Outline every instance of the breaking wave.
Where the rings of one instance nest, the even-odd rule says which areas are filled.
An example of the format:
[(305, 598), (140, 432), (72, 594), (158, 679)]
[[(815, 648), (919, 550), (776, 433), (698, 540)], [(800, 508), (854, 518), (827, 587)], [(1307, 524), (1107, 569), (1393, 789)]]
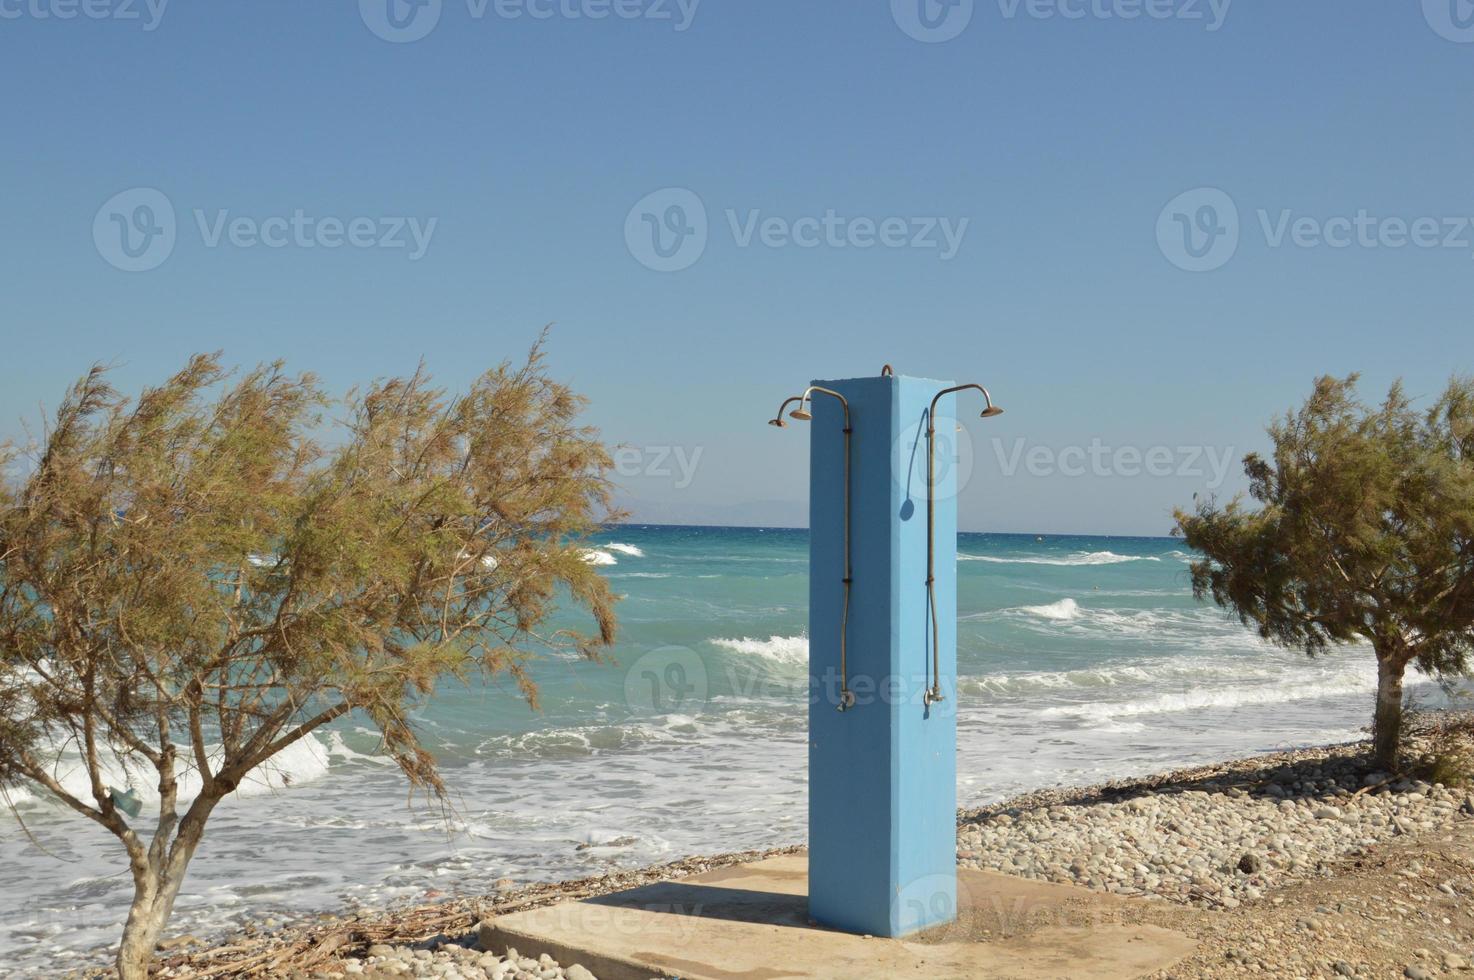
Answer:
[(978, 561), (997, 564), (1048, 565), (1051, 566), (1084, 566), (1107, 565), (1139, 561), (1156, 562), (1162, 560), (1155, 556), (1137, 556), (1123, 555), (1108, 551), (1081, 552), (1059, 557), (1003, 557), (963, 554), (958, 555), (958, 561)]
[(766, 639), (744, 638), (714, 638), (711, 642), (715, 645), (737, 653), (786, 664), (801, 664), (807, 662), (808, 652), (808, 639), (806, 635), (792, 636), (775, 636)]
[(1074, 619), (1079, 615), (1080, 609), (1075, 600), (1067, 597), (1052, 603), (1043, 605), (1020, 607), (1020, 612), (1025, 613), (1045, 619), (1061, 621)]
[(1369, 662), (1356, 666), (1350, 665), (1312, 680), (1301, 677), (1295, 683), (1289, 670), (1278, 678), (1265, 678), (1256, 683), (1231, 686), (1206, 687), (1184, 680), (1181, 689), (1128, 701), (1099, 701), (1083, 704), (1045, 708), (1039, 715), (1045, 718), (1072, 718), (1093, 722), (1129, 717), (1288, 703), (1351, 694), (1369, 693), (1376, 688), (1375, 664)]
[[(247, 798), (277, 794), (296, 786), (316, 781), (326, 775), (334, 756), (343, 760), (373, 758), (351, 751), (337, 732), (330, 732), (324, 740), (310, 733), (248, 773), (233, 794), (232, 798)], [(112, 752), (100, 750), (101, 777), (104, 785), (120, 790), (132, 788), (147, 807), (158, 807), (158, 773), (146, 761), (121, 758)], [(79, 754), (68, 748), (56, 762), (53, 769), (58, 782), (72, 796), (85, 800), (92, 799), (90, 778)], [(182, 808), (199, 793), (201, 783), (197, 771), (189, 767), (178, 775), (179, 796)], [(49, 794), (18, 788), (10, 790), (10, 800), (16, 804), (58, 805)], [(218, 746), (208, 750), (212, 765), (218, 763), (222, 754)]]

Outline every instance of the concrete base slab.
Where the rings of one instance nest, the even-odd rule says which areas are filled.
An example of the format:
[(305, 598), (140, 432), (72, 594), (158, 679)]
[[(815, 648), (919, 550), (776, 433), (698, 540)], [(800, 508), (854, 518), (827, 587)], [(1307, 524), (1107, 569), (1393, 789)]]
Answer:
[(811, 923), (807, 914), (807, 861), (802, 855), (777, 857), (673, 882), (659, 883), (608, 896), (514, 913), (481, 924), (481, 945), (500, 951), (511, 945), (523, 956), (547, 953), (564, 965), (581, 964), (602, 980), (648, 980), (653, 977), (678, 977), (682, 980), (779, 980), (783, 978), (851, 978), (880, 975), (937, 978), (1015, 978), (1019, 980), (1129, 980), (1166, 968), (1191, 953), (1196, 945), (1185, 935), (1157, 927), (1103, 921), (1106, 912), (1133, 901), (1076, 888), (975, 871), (959, 870), (957, 922), (900, 940), (865, 937), (834, 931)]

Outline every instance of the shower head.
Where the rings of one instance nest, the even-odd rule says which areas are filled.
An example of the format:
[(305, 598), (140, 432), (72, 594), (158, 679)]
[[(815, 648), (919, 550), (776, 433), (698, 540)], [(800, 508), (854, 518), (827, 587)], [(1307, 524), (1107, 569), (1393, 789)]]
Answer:
[(798, 396), (791, 396), (783, 402), (773, 418), (768, 420), (768, 424), (775, 427), (782, 428), (787, 427), (787, 423), (783, 419), (784, 410), (791, 404), (797, 402), (802, 406), (803, 399)]
[(939, 392), (932, 400), (927, 418), (930, 433), (932, 424), (930, 420), (935, 417), (937, 402), (946, 395), (971, 389), (979, 391), (985, 399), (985, 408), (980, 414), (980, 418), (992, 418), (1003, 414), (1003, 409), (992, 402), (990, 394), (986, 388), (979, 384), (969, 383), (945, 389)]
[(992, 418), (1003, 414), (1003, 409), (997, 406), (992, 402), (990, 394), (986, 388), (980, 385), (971, 385), (970, 387), (976, 388), (983, 396), (985, 401), (985, 408), (980, 414), (980, 418)]
[(830, 389), (819, 386), (810, 386), (799, 396), (792, 400), (798, 401), (798, 406), (789, 413), (789, 417), (801, 421), (811, 421), (813, 417), (811, 409), (813, 396), (817, 394), (822, 394), (835, 399), (840, 403), (844, 413), (844, 432), (849, 433), (850, 417), (850, 410), (848, 401), (840, 394)]

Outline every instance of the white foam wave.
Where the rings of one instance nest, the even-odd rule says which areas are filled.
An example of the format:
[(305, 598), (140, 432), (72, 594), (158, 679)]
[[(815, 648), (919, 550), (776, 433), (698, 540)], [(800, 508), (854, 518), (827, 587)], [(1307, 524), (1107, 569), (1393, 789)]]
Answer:
[(1230, 649), (1248, 652), (1272, 650), (1272, 646), (1250, 630), (1211, 607), (1130, 609), (1082, 607), (1073, 597), (1044, 605), (1013, 607), (959, 616), (959, 622), (1012, 620), (1029, 629), (1056, 635), (1099, 636), (1105, 634), (1141, 642), (1156, 647), (1166, 644), (1203, 646), (1205, 642), (1215, 649)]
[[(385, 756), (374, 755), (356, 751), (346, 744), (340, 732), (333, 731), (328, 734), (327, 754), (330, 758), (334, 758), (349, 762), (361, 762), (383, 767), (393, 767), (395, 764), (393, 760)], [(378, 733), (365, 729), (359, 729), (360, 733), (367, 734), (378, 738)]]
[[(249, 772), (232, 794), (239, 799), (279, 793), (291, 787), (318, 780), (328, 772), (332, 754), (347, 759), (351, 753), (334, 732), (326, 745), (314, 734), (309, 734)], [(121, 758), (111, 752), (100, 751), (100, 775), (104, 785), (120, 790), (132, 788), (147, 807), (156, 807), (159, 801), (157, 786), (158, 776), (151, 765), (141, 760)], [(67, 750), (55, 763), (53, 770), (58, 782), (69, 793), (86, 801), (92, 797), (90, 778), (80, 756), (73, 750)], [(195, 768), (179, 771), (177, 779), (181, 806), (187, 805), (200, 791), (201, 781)], [(49, 794), (11, 790), (11, 798), (16, 804), (53, 802)], [(208, 749), (207, 756), (212, 765), (217, 765), (223, 756), (219, 746)], [(190, 758), (188, 751), (180, 751), (180, 759)]]
[(1062, 621), (1075, 619), (1080, 614), (1080, 608), (1074, 599), (1066, 597), (1050, 604), (1021, 607), (1019, 611), (1031, 615), (1050, 620)]
[(963, 554), (957, 556), (959, 561), (979, 561), (998, 564), (1049, 565), (1052, 566), (1085, 566), (1106, 565), (1140, 561), (1161, 561), (1157, 556), (1137, 556), (1123, 555), (1108, 551), (1080, 552), (1060, 557), (1003, 557)]
[(663, 579), (671, 577), (669, 573), (644, 572), (631, 572), (627, 573), (619, 573), (613, 577), (626, 578)]
[(620, 723), (539, 729), (521, 733), (498, 735), (485, 739), (475, 750), (476, 756), (495, 762), (520, 764), (575, 760), (598, 755), (619, 756), (632, 760), (646, 758), (649, 753), (685, 746), (727, 743), (745, 744), (756, 735), (764, 737), (780, 724), (780, 716), (724, 708), (689, 714), (674, 712), (658, 717)]
[(582, 559), (592, 565), (599, 566), (609, 566), (617, 564), (617, 559), (607, 551), (595, 549), (587, 549), (583, 552)]
[[(1307, 682), (1315, 683), (1317, 674), (1325, 675), (1327, 661), (1311, 662), (1302, 654), (1265, 648), (1261, 654), (1232, 653), (1219, 655), (1191, 654), (1159, 658), (1140, 658), (1072, 670), (1008, 673), (965, 676), (958, 681), (963, 692), (1006, 697), (1027, 697), (1039, 695), (1090, 696), (1099, 689), (1129, 687), (1149, 691), (1152, 687), (1202, 685), (1226, 686)], [(1374, 681), (1375, 670), (1358, 662), (1330, 668), (1334, 673), (1363, 673), (1366, 684)]]
[(644, 557), (644, 552), (638, 546), (622, 543), (611, 543), (604, 546), (607, 550), (633, 557)]
[(1292, 672), (1275, 681), (1233, 686), (1208, 687), (1198, 684), (1179, 691), (1161, 693), (1136, 700), (1122, 702), (1100, 701), (1084, 704), (1046, 708), (1039, 715), (1048, 718), (1073, 718), (1091, 722), (1100, 722), (1140, 716), (1271, 705), (1318, 699), (1340, 695), (1365, 693), (1376, 689), (1375, 664), (1358, 664), (1311, 679), (1296, 680)]
[(806, 663), (808, 655), (808, 639), (806, 635), (792, 636), (780, 636), (774, 635), (764, 640), (746, 637), (740, 638), (715, 638), (711, 642), (716, 645), (746, 655), (782, 663), (797, 664)]
[(475, 750), (477, 755), (501, 759), (538, 760), (556, 760), (576, 758), (610, 751), (633, 751), (659, 740), (663, 733), (656, 725), (639, 723), (628, 725), (608, 725), (553, 728), (509, 735), (499, 735), (486, 740)]

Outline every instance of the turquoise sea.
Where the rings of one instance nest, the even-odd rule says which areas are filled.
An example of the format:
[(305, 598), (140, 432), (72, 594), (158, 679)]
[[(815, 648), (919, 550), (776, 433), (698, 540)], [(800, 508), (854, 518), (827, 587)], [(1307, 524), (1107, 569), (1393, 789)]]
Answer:
[[(456, 795), (450, 823), (423, 801), (407, 802), (405, 786), (368, 731), (350, 721), (293, 751), (217, 811), (179, 902), (172, 930), (206, 936), (241, 922), (490, 891), (495, 881), (569, 878), (699, 854), (802, 842), (805, 833), (807, 532), (781, 529), (623, 526), (610, 530), (589, 554), (622, 596), (617, 664), (545, 659), (536, 670), (544, 707), (534, 714), (508, 685), (449, 689), (418, 719)], [(1080, 784), (1285, 747), (1354, 739), (1369, 717), (1376, 670), (1367, 650), (1345, 650), (1317, 659), (1267, 646), (1220, 610), (1192, 600), (1184, 545), (1172, 539), (964, 533), (959, 540), (959, 800), (967, 806), (1045, 786)], [(88, 822), (24, 794), (12, 799), (34, 841), (9, 819), (0, 833), (0, 929), (11, 967), (55, 972), (58, 960), (115, 940), (131, 889), (116, 843)], [(1413, 683), (1413, 698), (1437, 704), (1437, 687)]]

